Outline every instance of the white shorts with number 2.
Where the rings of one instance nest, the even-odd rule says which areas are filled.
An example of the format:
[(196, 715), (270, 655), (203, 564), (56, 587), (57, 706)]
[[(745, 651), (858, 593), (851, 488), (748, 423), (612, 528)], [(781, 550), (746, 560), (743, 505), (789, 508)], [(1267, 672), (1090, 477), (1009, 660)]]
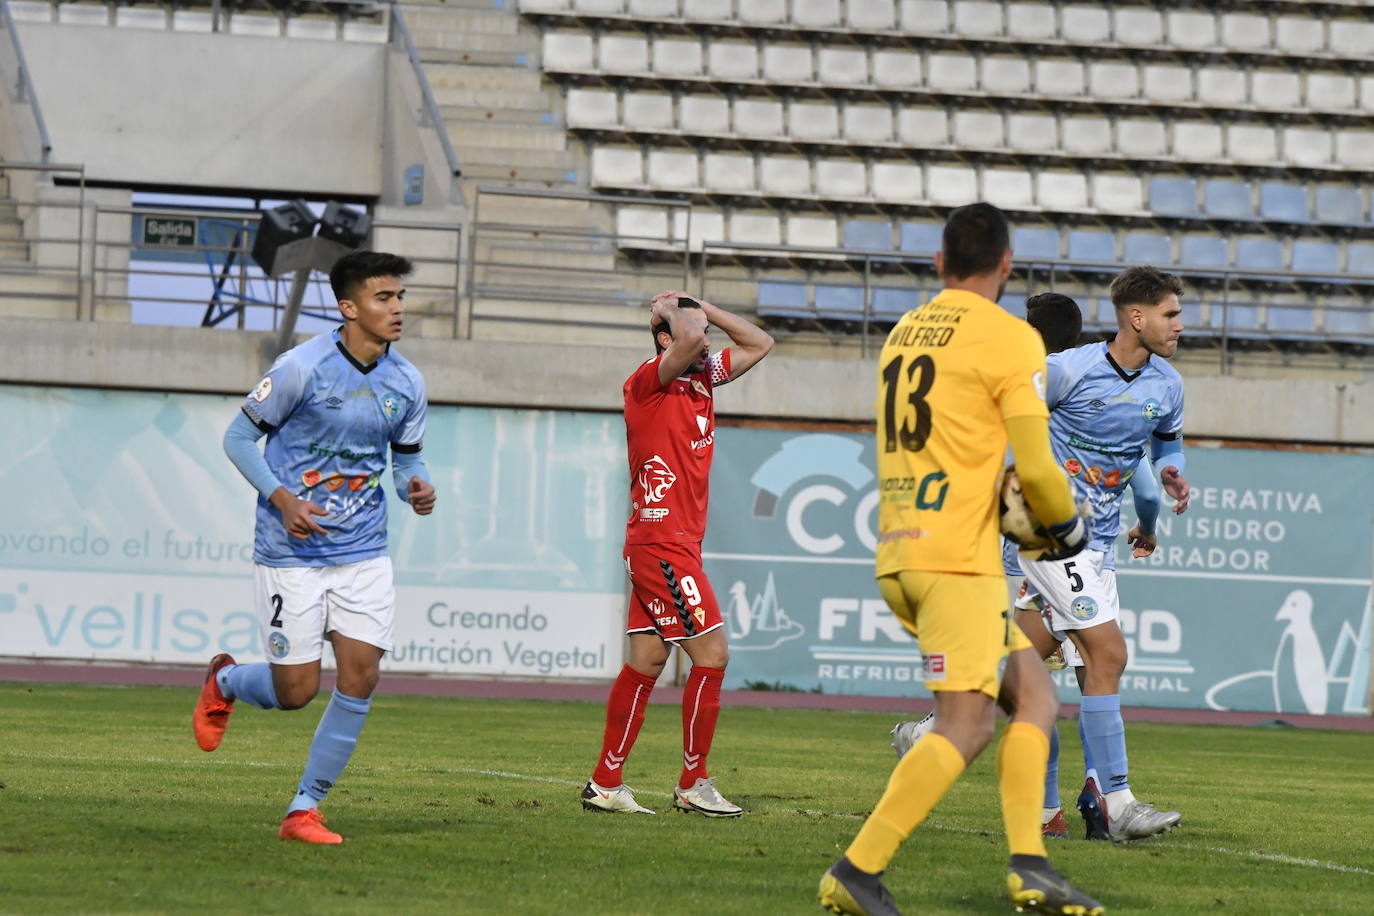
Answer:
[(395, 597), (391, 559), (384, 556), (342, 565), (318, 567), (270, 567), (256, 564), (254, 580), (256, 603), (259, 610), (262, 642), (268, 662), (291, 666), (321, 660), (326, 634), (332, 632), (390, 651), (393, 647)]
[(1115, 570), (1105, 568), (1107, 554), (1103, 551), (1085, 550), (1068, 560), (1046, 561), (1029, 560), (1024, 554), (1019, 558), (1027, 579), (1048, 607), (1051, 630), (1061, 642), (1063, 630), (1086, 629), (1118, 619), (1120, 612)]

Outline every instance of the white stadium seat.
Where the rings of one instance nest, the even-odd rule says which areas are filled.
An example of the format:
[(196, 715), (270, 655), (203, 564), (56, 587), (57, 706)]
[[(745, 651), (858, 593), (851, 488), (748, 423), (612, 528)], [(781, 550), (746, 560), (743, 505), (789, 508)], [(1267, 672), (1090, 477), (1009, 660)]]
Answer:
[(812, 183), (810, 163), (805, 159), (790, 157), (764, 157), (759, 163), (759, 181), (760, 189), (768, 193), (787, 195), (809, 195), (812, 191)]
[(742, 243), (772, 245), (780, 244), (780, 224), (779, 217), (773, 213), (753, 212), (735, 212), (730, 215), (729, 222), (728, 237), (731, 242)]
[(1220, 126), (1208, 122), (1178, 121), (1173, 124), (1172, 155), (1178, 158), (1189, 160), (1211, 160), (1220, 159), (1222, 154), (1222, 132)]
[(816, 28), (826, 28), (840, 25), (840, 0), (792, 0), (792, 12), (791, 21), (796, 26)]
[(737, 79), (757, 79), (759, 73), (756, 47), (753, 43), (733, 42), (712, 42), (708, 47), (707, 57), (709, 74), (716, 79), (730, 80)]
[(733, 8), (733, 0), (683, 0), (683, 14), (685, 18), (700, 21), (730, 21), (734, 19)]
[[(235, 12), (229, 19), (229, 33), (236, 35), (266, 37), (278, 37), (281, 33), (281, 19), (275, 15), (257, 15), (250, 13)], [(64, 23), (71, 21), (65, 16), (67, 4), (59, 13)]]
[(577, 12), (597, 14), (619, 14), (625, 12), (625, 5), (624, 0), (573, 0), (573, 7)]
[(1082, 154), (1098, 154), (1107, 153), (1112, 150), (1112, 132), (1110, 122), (1100, 117), (1065, 117), (1060, 124), (1064, 150), (1071, 153)]
[(593, 43), (591, 35), (583, 33), (547, 32), (543, 36), (542, 57), (545, 69), (562, 70), (593, 70)]
[(1374, 23), (1365, 21), (1343, 20), (1331, 20), (1329, 24), (1330, 38), (1329, 44), (1331, 52), (1363, 60), (1367, 60), (1374, 56)]
[(670, 130), (675, 128), (672, 97), (667, 95), (643, 93), (626, 93), (622, 100), (624, 126), (630, 130), (645, 130), (649, 131)]
[(592, 182), (595, 186), (638, 186), (643, 184), (642, 157), (638, 149), (597, 146), (592, 150), (591, 163)]
[(1166, 155), (1168, 150), (1168, 138), (1166, 125), (1158, 120), (1121, 119), (1116, 124), (1116, 150), (1119, 154), (1137, 156), (1159, 156)]
[(1322, 19), (1305, 16), (1280, 16), (1274, 23), (1275, 39), (1274, 45), (1278, 50), (1293, 53), (1306, 53), (1324, 50), (1325, 37)]
[(892, 202), (906, 202), (923, 200), (923, 187), (921, 167), (913, 164), (876, 162), (873, 166), (872, 180), (874, 197), (880, 200)]
[(1000, 35), (1003, 29), (1001, 4), (987, 0), (954, 0), (954, 32), (960, 36), (981, 37)]
[(622, 238), (667, 239), (669, 221), (667, 209), (660, 207), (645, 207), (625, 206), (616, 211), (616, 234)]
[[(322, 40), (334, 40), (338, 33), (337, 23), (331, 20), (308, 19), (296, 16), (286, 20), (286, 37)], [(121, 7), (117, 9), (118, 22), (120, 26), (130, 25), (162, 29), (166, 28), (165, 14), (160, 10), (149, 8)], [(126, 22), (125, 16), (136, 12), (140, 14), (140, 20), (149, 13), (153, 13), (153, 21), (145, 23), (144, 21)]]
[(868, 55), (864, 50), (855, 48), (827, 48), (820, 49), (817, 56), (817, 68), (819, 79), (822, 83), (833, 84), (864, 84), (869, 82), (868, 65)]
[(655, 73), (674, 75), (698, 75), (702, 73), (703, 60), (702, 45), (698, 41), (663, 39), (655, 39), (653, 46), (653, 69)]
[(1221, 42), (1224, 47), (1240, 50), (1266, 49), (1272, 46), (1272, 38), (1269, 17), (1248, 13), (1228, 13), (1221, 18)]
[(647, 162), (648, 182), (652, 187), (667, 188), (695, 188), (701, 186), (698, 171), (699, 161), (696, 153), (676, 150), (652, 150), (648, 153)]
[(1154, 9), (1135, 7), (1121, 7), (1114, 10), (1113, 39), (1117, 43), (1135, 46), (1147, 46), (1162, 43), (1164, 36), (1164, 24), (1160, 12)]
[(949, 28), (948, 5), (944, 0), (901, 0), (900, 14), (901, 30), (909, 32), (936, 34), (947, 32)]
[(897, 129), (899, 141), (915, 146), (942, 146), (949, 143), (948, 117), (944, 109), (928, 108), (903, 108), (898, 112)]
[(1058, 127), (1056, 118), (1049, 115), (1022, 113), (1011, 113), (1007, 119), (1007, 145), (1012, 149), (1024, 151), (1048, 151), (1058, 148)]
[(1283, 161), (1306, 166), (1330, 165), (1333, 151), (1333, 140), (1330, 130), (1315, 128), (1297, 128), (1292, 127), (1283, 129)]
[[(659, 18), (676, 18), (680, 16), (681, 12), (679, 0), (629, 0), (629, 13), (636, 17)], [(696, 5), (689, 0), (688, 5), (692, 6)]]
[(874, 52), (872, 65), (873, 73), (872, 78), (875, 85), (891, 88), (904, 88), (919, 85), (921, 81), (920, 56), (910, 52), (890, 50)]
[(738, 0), (738, 8), (737, 17), (740, 22), (752, 24), (767, 24), (783, 22), (786, 18), (787, 10), (787, 0)]
[(763, 51), (763, 75), (765, 79), (780, 82), (812, 82), (815, 78), (811, 48), (801, 45), (768, 44)]
[(1282, 110), (1300, 107), (1301, 99), (1299, 73), (1287, 70), (1269, 70), (1257, 69), (1251, 71), (1252, 103), (1256, 106), (1273, 110)]
[(984, 149), (993, 149), (1002, 148), (1005, 144), (1003, 115), (999, 112), (975, 110), (957, 111), (953, 117), (953, 137), (955, 145), (962, 147)]
[(1200, 48), (1217, 46), (1217, 18), (1213, 13), (1175, 10), (1168, 13), (1168, 44), (1185, 48)]
[(1158, 64), (1152, 64), (1144, 66), (1144, 94), (1149, 100), (1165, 102), (1190, 100), (1193, 96), (1193, 83), (1191, 71), (1181, 66)]
[(838, 247), (838, 228), (836, 220), (826, 217), (801, 216), (789, 214), (786, 223), (786, 245), (806, 248), (831, 248)]
[(570, 6), (570, 0), (520, 0), (519, 4), (519, 8), (522, 12), (541, 11), (559, 11), (568, 9)]
[(1030, 172), (1023, 169), (998, 169), (988, 168), (982, 172), (982, 199), (1003, 209), (1021, 209), (1032, 206), (1034, 197)]
[(893, 137), (893, 121), (891, 108), (887, 107), (851, 104), (845, 107), (843, 115), (843, 133), (846, 141), (862, 143), (889, 143)]
[(1278, 160), (1277, 138), (1273, 128), (1261, 125), (1239, 124), (1227, 125), (1227, 151), (1229, 156), (1236, 161), (1253, 162), (1272, 162)]
[(1358, 102), (1359, 108), (1365, 111), (1374, 111), (1374, 76), (1360, 76), (1358, 82), (1358, 94), (1359, 98)]
[(816, 162), (816, 193), (824, 197), (839, 198), (868, 198), (867, 176), (864, 162), (856, 160), (835, 160), (821, 159)]
[(978, 77), (976, 61), (971, 56), (940, 53), (928, 55), (926, 59), (927, 84), (933, 89), (951, 91), (972, 90), (976, 89)]
[(1036, 176), (1036, 199), (1041, 208), (1053, 210), (1082, 210), (1087, 208), (1087, 181), (1083, 174), (1075, 172), (1043, 171)]
[(981, 61), (981, 88), (987, 92), (1001, 94), (1023, 94), (1029, 92), (1030, 82), (1030, 63), (1023, 57), (999, 56), (986, 56)]
[[(115, 25), (121, 28), (141, 28), (165, 30), (167, 26), (166, 13), (163, 9), (148, 7), (115, 7)], [(287, 36), (331, 40), (335, 37), (337, 27), (334, 21), (327, 20), (317, 20), (294, 17), (286, 21)]]
[(724, 215), (718, 211), (698, 209), (694, 207), (692, 211), (689, 231), (687, 215), (683, 210), (675, 208), (672, 216), (673, 238), (679, 242), (690, 230), (690, 235), (687, 240), (689, 248), (698, 249), (703, 242), (717, 242), (726, 240)]
[(1089, 92), (1094, 98), (1129, 98), (1137, 96), (1140, 90), (1140, 71), (1136, 65), (1128, 62), (1106, 61), (1091, 63), (1088, 68)]
[(1092, 203), (1094, 208), (1100, 211), (1115, 213), (1139, 212), (1144, 210), (1143, 188), (1141, 180), (1136, 176), (1104, 173), (1095, 173), (1092, 180)]
[(973, 169), (947, 166), (928, 166), (926, 178), (926, 195), (932, 202), (959, 206), (977, 200), (977, 174)]
[(863, 0), (857, 3), (852, 0), (846, 4), (846, 23), (851, 29), (871, 31), (887, 31), (893, 28), (896, 17), (896, 8), (894, 0)]
[(711, 190), (730, 191), (751, 191), (755, 190), (754, 159), (748, 155), (719, 153), (706, 153), (703, 158), (704, 186)]
[(783, 106), (780, 102), (768, 100), (737, 99), (734, 103), (733, 116), (733, 131), (742, 135), (758, 137), (784, 136)]
[(598, 42), (598, 67), (602, 70), (616, 72), (648, 72), (648, 44), (646, 39), (637, 36), (603, 35)]
[(1060, 25), (1061, 34), (1064, 39), (1071, 42), (1104, 43), (1110, 41), (1110, 17), (1106, 6), (1067, 5), (1060, 8)]
[(1212, 105), (1245, 105), (1248, 100), (1246, 72), (1236, 67), (1202, 67), (1197, 72), (1197, 100), (1205, 104)]
[(1006, 30), (1009, 37), (1016, 39), (1043, 39), (1056, 37), (1056, 28), (1054, 8), (1048, 5), (1036, 3), (1013, 3), (1008, 4), (1006, 12)]
[(615, 93), (609, 91), (572, 88), (567, 92), (566, 105), (567, 124), (572, 127), (589, 126), (615, 126), (619, 124), (617, 99)]
[(801, 139), (834, 139), (839, 137), (839, 117), (837, 108), (830, 103), (793, 102), (788, 113), (789, 136)]
[(730, 108), (728, 100), (720, 96), (682, 96), (679, 101), (679, 129), (690, 132), (701, 133), (726, 134), (730, 133)]
[(1374, 165), (1374, 131), (1362, 130), (1343, 130), (1335, 132), (1336, 165), (1351, 168), (1367, 168)]
[(1305, 107), (1321, 110), (1337, 110), (1353, 108), (1356, 103), (1356, 82), (1354, 77), (1329, 73), (1310, 72), (1306, 76)]
[(1077, 61), (1063, 60), (1040, 60), (1035, 63), (1035, 92), (1050, 96), (1071, 97), (1082, 95), (1085, 90), (1083, 65)]

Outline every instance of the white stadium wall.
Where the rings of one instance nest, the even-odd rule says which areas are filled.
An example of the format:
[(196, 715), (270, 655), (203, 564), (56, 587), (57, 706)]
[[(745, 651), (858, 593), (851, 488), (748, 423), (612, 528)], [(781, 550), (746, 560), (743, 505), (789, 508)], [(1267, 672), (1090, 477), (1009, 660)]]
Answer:
[(18, 29), (52, 139), (54, 161), (85, 163), (87, 180), (195, 187), (242, 187), (305, 193), (374, 196), (381, 192), (387, 47), (379, 45), (318, 40), (126, 29), (62, 24), (20, 23)]

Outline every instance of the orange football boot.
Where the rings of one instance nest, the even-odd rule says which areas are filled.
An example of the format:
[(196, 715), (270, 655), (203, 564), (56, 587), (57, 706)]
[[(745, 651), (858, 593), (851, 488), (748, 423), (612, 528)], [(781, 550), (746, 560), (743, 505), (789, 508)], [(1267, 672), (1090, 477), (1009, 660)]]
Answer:
[(193, 714), (193, 728), (196, 740), (201, 749), (208, 752), (216, 749), (222, 741), (229, 715), (233, 712), (233, 701), (225, 698), (218, 685), (216, 675), (224, 666), (236, 664), (231, 655), (222, 652), (210, 660), (205, 680)]
[(1049, 838), (1068, 839), (1068, 830), (1067, 823), (1061, 808), (1053, 816), (1050, 820), (1045, 822), (1042, 827), (1042, 836)]
[(309, 843), (324, 844), (341, 844), (344, 838), (325, 827), (325, 819), (317, 807), (290, 812), (280, 825), (279, 838), (286, 840), (296, 840)]

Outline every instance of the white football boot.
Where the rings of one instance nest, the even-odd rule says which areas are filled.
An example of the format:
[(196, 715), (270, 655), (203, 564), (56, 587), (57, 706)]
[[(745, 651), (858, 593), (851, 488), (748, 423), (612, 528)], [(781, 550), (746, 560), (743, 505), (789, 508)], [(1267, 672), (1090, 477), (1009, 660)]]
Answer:
[(635, 800), (632, 789), (624, 784), (611, 788), (602, 787), (589, 780), (581, 793), (582, 806), (588, 810), (616, 813), (636, 813), (655, 814), (655, 812), (640, 805)]
[(714, 777), (697, 779), (692, 787), (684, 790), (679, 787), (674, 788), (674, 806), (685, 812), (697, 812), (709, 817), (736, 817), (742, 815), (743, 809), (723, 797), (716, 788)]
[(892, 746), (899, 759), (906, 754), (919, 738), (931, 731), (935, 725), (935, 714), (933, 710), (923, 718), (917, 721), (900, 722), (891, 732), (892, 740)]

